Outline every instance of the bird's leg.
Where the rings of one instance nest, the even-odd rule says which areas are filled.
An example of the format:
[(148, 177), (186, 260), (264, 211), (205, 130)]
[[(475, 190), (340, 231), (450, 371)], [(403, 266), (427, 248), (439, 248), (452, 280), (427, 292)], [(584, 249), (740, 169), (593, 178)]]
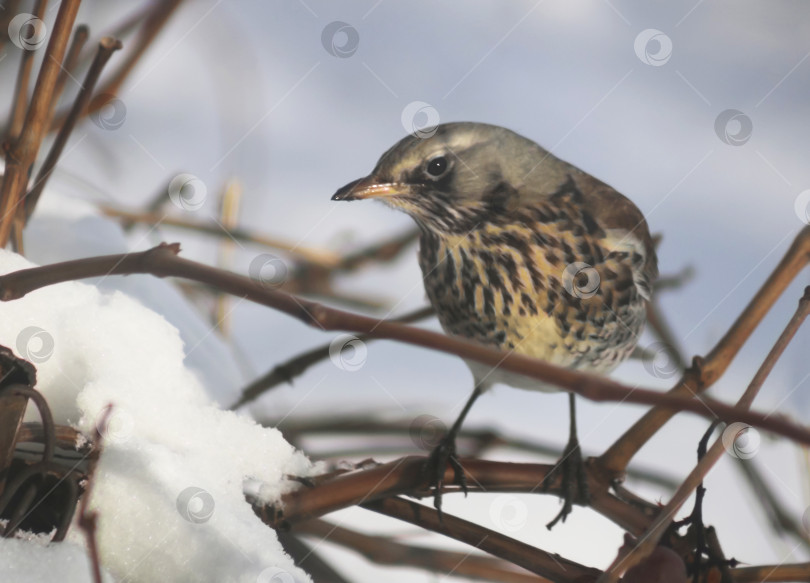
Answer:
[(454, 471), (454, 481), (458, 483), (466, 495), (468, 490), (464, 471), (456, 455), (456, 449), (455, 440), (468, 413), (474, 403), (483, 391), (481, 385), (477, 385), (452, 427), (441, 439), (428, 458), (426, 468), (430, 476), (431, 484), (434, 488), (434, 505), (441, 518), (442, 490), (444, 483), (444, 475), (448, 462)]
[(543, 491), (547, 490), (558, 472), (562, 471), (561, 490), (563, 501), (563, 507), (555, 518), (545, 526), (549, 529), (553, 528), (560, 520), (564, 521), (572, 509), (574, 503), (586, 505), (590, 497), (588, 489), (586, 472), (577, 435), (575, 403), (575, 397), (574, 393), (569, 393), (570, 425), (569, 440), (559, 461), (546, 476), (542, 485)]

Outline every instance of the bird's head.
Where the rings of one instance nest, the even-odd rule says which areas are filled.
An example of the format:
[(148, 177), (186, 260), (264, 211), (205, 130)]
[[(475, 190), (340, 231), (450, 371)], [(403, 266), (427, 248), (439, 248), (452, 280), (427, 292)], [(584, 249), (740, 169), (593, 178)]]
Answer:
[(464, 232), (477, 224), (508, 212), (536, 193), (552, 193), (565, 176), (565, 169), (560, 167), (561, 162), (533, 142), (505, 128), (479, 123), (461, 122), (438, 125), (429, 137), (407, 136), (383, 154), (371, 174), (344, 186), (333, 195), (332, 200), (347, 200), (378, 199), (409, 214), (423, 227), (439, 232)]

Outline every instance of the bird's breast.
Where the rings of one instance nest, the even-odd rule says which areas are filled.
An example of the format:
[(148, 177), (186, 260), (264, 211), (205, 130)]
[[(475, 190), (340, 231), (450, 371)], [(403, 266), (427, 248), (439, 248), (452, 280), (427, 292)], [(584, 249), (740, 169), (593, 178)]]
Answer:
[(426, 230), (421, 237), (419, 259), (427, 294), (446, 332), (505, 350), (511, 350), (568, 367), (607, 371), (626, 358), (633, 347), (644, 320), (644, 304), (633, 283), (633, 269), (626, 254), (616, 254), (605, 248), (598, 237), (588, 235), (584, 226), (574, 224), (552, 209), (527, 210), (510, 222), (485, 224), (465, 234), (439, 234)]

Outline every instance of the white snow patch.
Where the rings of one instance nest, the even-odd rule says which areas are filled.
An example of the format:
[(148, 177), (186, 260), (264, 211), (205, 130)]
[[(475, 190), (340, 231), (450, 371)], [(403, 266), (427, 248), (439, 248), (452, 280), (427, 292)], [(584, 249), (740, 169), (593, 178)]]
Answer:
[[(89, 436), (109, 405), (114, 406), (95, 480), (90, 507), (99, 513), (98, 539), (103, 566), (117, 579), (132, 581), (178, 580), (253, 582), (287, 573), (286, 582), (310, 580), (283, 551), (273, 531), (255, 516), (243, 493), (243, 481), (260, 481), (264, 500), (275, 500), (292, 485), (284, 477), (308, 475), (314, 470), (308, 459), (285, 441), (277, 430), (260, 427), (253, 420), (219, 409), (206, 394), (197, 377), (184, 366), (183, 345), (178, 332), (166, 320), (119, 291), (106, 293), (89, 284), (69, 282), (34, 291), (24, 298), (0, 305), (0, 342), (37, 365), (38, 387), (51, 405), (57, 423), (72, 424)], [(25, 259), (8, 251), (0, 251), (0, 272), (4, 273), (33, 266)], [(7, 564), (6, 555), (14, 555), (21, 543), (0, 542), (0, 564)], [(83, 536), (74, 524), (68, 539), (83, 545)]]
[[(70, 542), (49, 545), (33, 540), (3, 539), (0, 545), (0, 580), (17, 583), (36, 583), (57, 580), (61, 583), (93, 583), (92, 574), (89, 559), (83, 546)], [(103, 572), (103, 582), (111, 583), (115, 580), (108, 574)]]

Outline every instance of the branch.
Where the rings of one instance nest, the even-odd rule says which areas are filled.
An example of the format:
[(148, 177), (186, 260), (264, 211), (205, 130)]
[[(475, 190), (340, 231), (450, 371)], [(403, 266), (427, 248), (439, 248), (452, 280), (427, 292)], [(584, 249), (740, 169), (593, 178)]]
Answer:
[(3, 9), (0, 13), (0, 53), (4, 50), (6, 44), (9, 40), (9, 26), (11, 21), (19, 12), (19, 8), (20, 0), (8, 0), (3, 3)]
[(80, 0), (64, 0), (60, 5), (31, 101), (19, 139), (15, 140), (7, 151), (5, 173), (0, 191), (0, 248), (5, 247), (9, 240), (16, 217), (17, 207), (26, 188), (30, 169), (36, 157), (47, 129), (47, 122), (56, 84), (80, 2)]
[(762, 385), (806, 318), (810, 312), (810, 285), (804, 289), (803, 295), (795, 312), (771, 349), (749, 385), (737, 404), (738, 407), (750, 408)]
[(380, 564), (400, 567), (408, 566), (456, 577), (464, 577), (501, 583), (551, 583), (548, 579), (515, 569), (512, 565), (504, 561), (467, 552), (458, 552), (428, 547), (402, 544), (388, 537), (367, 535), (320, 519), (315, 519), (296, 525), (293, 531), (302, 535), (318, 537), (320, 541), (324, 541), (343, 546), (361, 554), (368, 560)]
[[(381, 421), (368, 415), (340, 416), (332, 414), (319, 418), (308, 416), (305, 420), (287, 416), (283, 418), (255, 417), (256, 421), (266, 427), (274, 427), (280, 430), (289, 443), (298, 443), (301, 437), (329, 434), (374, 436), (385, 435), (402, 437), (403, 445), (394, 444), (386, 449), (379, 439), (374, 439), (372, 444), (366, 448), (347, 450), (308, 450), (309, 456), (320, 459), (337, 458), (344, 459), (351, 456), (369, 457), (384, 452), (408, 453), (413, 451), (415, 442), (419, 447), (433, 445), (432, 440), (437, 439), (447, 430), (446, 426), (431, 416), (422, 416), (412, 420), (387, 418)], [(564, 451), (561, 445), (507, 436), (491, 428), (471, 429), (463, 427), (458, 434), (457, 446), (462, 455), (478, 458), (493, 448), (507, 448), (522, 452), (547, 456), (556, 461)], [(680, 483), (671, 476), (654, 470), (630, 466), (627, 471), (627, 477), (674, 491)], [(429, 435), (432, 439), (424, 439), (424, 435)], [(466, 446), (464, 442), (473, 442)]]
[(399, 498), (389, 498), (360, 505), (369, 510), (398, 519), (453, 538), (554, 581), (594, 581), (600, 573), (598, 569), (589, 568), (564, 558), (556, 554), (552, 554), (496, 532), (481, 527), (471, 522), (443, 513), (441, 519), (435, 509), (410, 501)]
[(338, 268), (341, 272), (348, 272), (356, 270), (365, 265), (373, 261), (385, 261), (393, 259), (397, 256), (406, 248), (417, 240), (419, 236), (419, 229), (413, 229), (384, 241), (366, 246), (342, 259)]
[(802, 544), (806, 550), (810, 550), (810, 534), (802, 528), (802, 524), (794, 518), (792, 514), (783, 504), (766, 481), (757, 467), (754, 459), (739, 460), (735, 465), (745, 477), (747, 482), (751, 488), (755, 498), (762, 507), (774, 533), (781, 535), (789, 534)]
[[(283, 383), (291, 383), (296, 377), (301, 375), (312, 366), (330, 357), (331, 342), (312, 349), (277, 365), (266, 374), (253, 381), (242, 390), (239, 400), (228, 408), (236, 409), (254, 400), (267, 391)], [(428, 306), (414, 311), (392, 320), (396, 322), (411, 323), (431, 316), (434, 312), (433, 308)], [(357, 338), (363, 342), (369, 342), (375, 339), (368, 335), (361, 335)]]
[(103, 445), (103, 437), (107, 432), (107, 425), (112, 408), (112, 404), (106, 408), (95, 428), (95, 447), (97, 454), (90, 458), (84, 495), (81, 500), (78, 521), (78, 525), (85, 534), (88, 550), (90, 556), (94, 583), (103, 583), (100, 566), (100, 559), (96, 537), (98, 513), (94, 511), (89, 511), (89, 504), (98, 463)]
[(692, 266), (686, 266), (678, 273), (667, 275), (661, 275), (654, 283), (654, 295), (658, 294), (663, 291), (669, 291), (679, 289), (692, 280), (694, 276), (694, 270)]
[[(183, 0), (163, 0), (152, 4), (137, 38), (133, 44), (131, 51), (112, 74), (108, 82), (98, 90), (98, 95), (116, 95), (125, 81), (157, 35), (164, 27), (169, 18)], [(107, 104), (109, 100), (93, 100), (81, 114), (82, 118), (98, 111)], [(57, 119), (50, 125), (54, 129), (60, 128), (64, 124), (67, 113), (57, 114)], [(134, 22), (129, 19), (128, 23)]]
[[(300, 538), (288, 532), (282, 531), (277, 531), (276, 535), (284, 550), (293, 560), (295, 565), (305, 570), (310, 577), (315, 581), (327, 581), (330, 583), (350, 583), (344, 578), (311, 547), (307, 544), (300, 540)], [(257, 582), (261, 581), (261, 574)], [(287, 576), (281, 576), (282, 580)]]
[(169, 226), (222, 238), (257, 244), (282, 251), (297, 260), (316, 265), (324, 268), (331, 269), (338, 265), (340, 259), (338, 255), (333, 252), (323, 249), (312, 249), (237, 227), (224, 229), (220, 223), (197, 221), (179, 217), (173, 217), (165, 213), (153, 212), (132, 212), (100, 204), (99, 208), (105, 215), (122, 219), (129, 223), (141, 223), (159, 226)]
[[(20, 66), (16, 81), (16, 85), (13, 103), (5, 140), (8, 145), (18, 139), (25, 119), (31, 73), (34, 61), (35, 50), (23, 48), (21, 57)], [(34, 12), (34, 17), (41, 22), (45, 16), (47, 5), (47, 0), (37, 0)], [(3, 30), (3, 34), (8, 34), (8, 24)]]
[(744, 567), (731, 569), (731, 573), (736, 583), (795, 582), (806, 582), (810, 581), (810, 562), (795, 564), (766, 565), (751, 567)]
[(668, 356), (671, 362), (676, 368), (678, 372), (683, 372), (687, 365), (683, 353), (675, 336), (669, 324), (662, 313), (657, 296), (654, 296), (653, 300), (647, 303), (646, 313), (647, 323), (652, 330), (659, 339), (664, 350)]
[[(281, 501), (280, 513), (276, 514), (261, 506), (254, 507), (269, 525), (276, 527), (288, 527), (345, 508), (404, 494), (415, 497), (430, 496), (433, 484), (425, 470), (425, 456), (407, 456), (391, 462), (366, 469), (313, 478), (315, 486), (297, 489), (284, 495)], [(500, 462), (461, 458), (469, 491), (494, 492), (537, 493), (552, 465)], [(640, 534), (650, 525), (657, 511), (658, 506), (626, 503), (608, 492), (608, 485), (595, 469), (589, 465), (586, 469), (591, 494), (590, 507), (629, 532)], [(453, 484), (454, 473), (452, 468), (446, 468), (443, 492), (456, 494), (461, 489)], [(543, 493), (557, 495), (561, 494), (561, 477), (557, 476)]]
[(73, 39), (66, 55), (62, 70), (57, 81), (46, 124), (49, 128), (56, 108), (66, 85), (68, 78), (73, 78), (72, 74), (77, 67), (82, 50), (89, 37), (89, 28), (83, 24), (76, 27), (74, 31)]
[(50, 176), (57, 163), (62, 152), (82, 111), (86, 108), (102, 70), (114, 52), (122, 47), (121, 42), (110, 37), (105, 37), (100, 41), (96, 56), (86, 75), (85, 80), (70, 112), (60, 129), (52, 146), (40, 169), (34, 185), (29, 191), (25, 198), (24, 210), (26, 222), (29, 219)]
[[(521, 354), (503, 352), (465, 340), (387, 320), (382, 320), (338, 310), (273, 289), (259, 281), (178, 257), (179, 244), (162, 244), (145, 252), (87, 258), (17, 271), (0, 277), (0, 300), (7, 301), (19, 298), (34, 290), (60, 282), (118, 274), (148, 273), (159, 277), (176, 276), (202, 282), (223, 291), (278, 310), (298, 319), (304, 323), (325, 330), (338, 330), (365, 333), (376, 338), (396, 340), (458, 356), (544, 381), (595, 401), (619, 401), (662, 406), (669, 416), (676, 410), (691, 411), (707, 418), (746, 423), (789, 438), (797, 442), (810, 445), (810, 429), (774, 415), (743, 410), (706, 397), (697, 400), (677, 393), (662, 394), (656, 391), (625, 386), (597, 375), (569, 370)], [(810, 233), (810, 226), (803, 233)]]
[(223, 238), (235, 239), (241, 241), (261, 245), (280, 250), (297, 260), (312, 264), (307, 267), (316, 267), (331, 271), (336, 271), (344, 273), (354, 271), (372, 261), (385, 261), (394, 258), (417, 238), (419, 231), (410, 231), (379, 243), (368, 246), (342, 257), (335, 253), (324, 249), (312, 249), (237, 227), (230, 228), (226, 231), (218, 223), (209, 223), (170, 216), (157, 212), (159, 206), (165, 199), (165, 194), (160, 194), (145, 212), (130, 211), (107, 205), (98, 205), (99, 210), (108, 216), (122, 219), (123, 224), (140, 223), (161, 226), (170, 226)]

